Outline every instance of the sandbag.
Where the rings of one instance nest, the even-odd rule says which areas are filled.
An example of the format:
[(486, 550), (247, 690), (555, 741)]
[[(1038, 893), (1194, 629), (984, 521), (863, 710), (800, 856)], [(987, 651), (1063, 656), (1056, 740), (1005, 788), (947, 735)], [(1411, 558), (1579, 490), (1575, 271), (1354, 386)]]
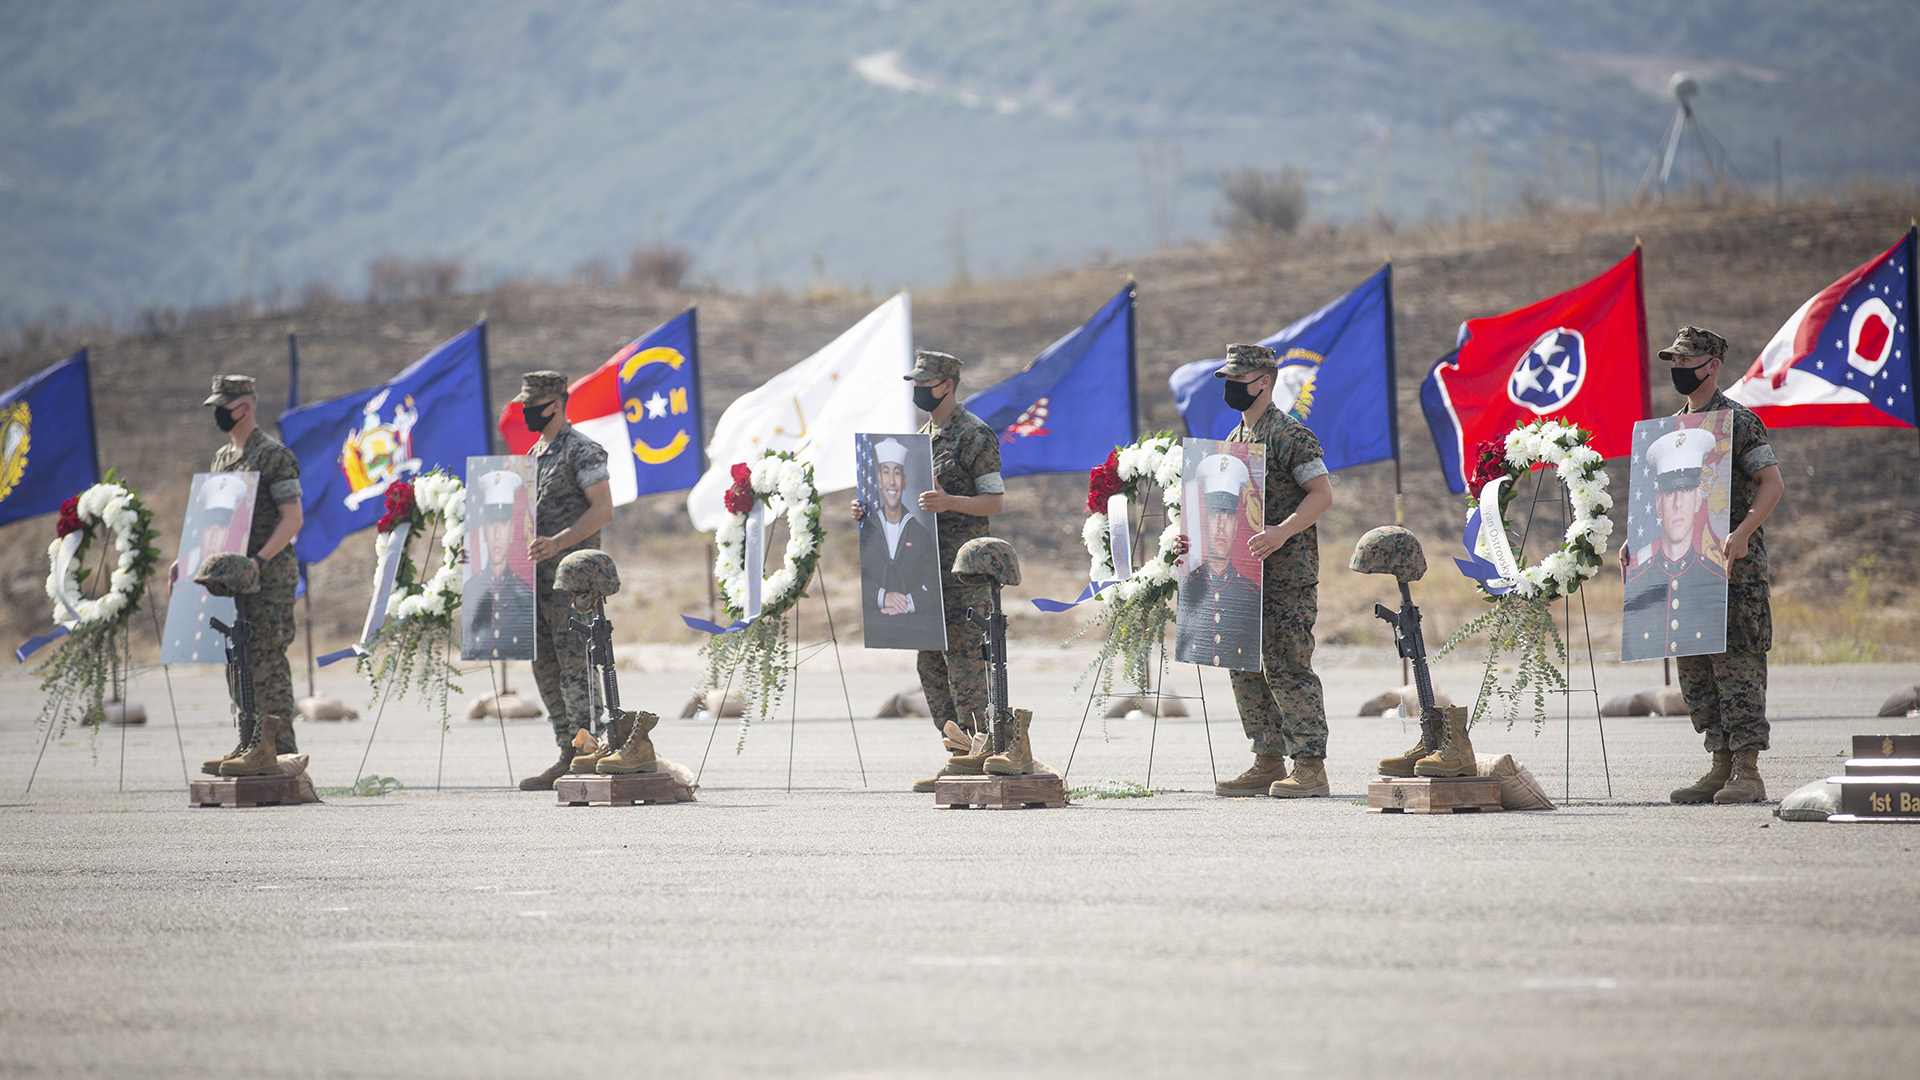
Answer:
[(1840, 813), (1842, 787), (1823, 778), (1804, 785), (1783, 798), (1775, 809), (1775, 816), (1788, 821), (1826, 821), (1830, 815)]
[(1499, 785), (1502, 808), (1506, 810), (1551, 810), (1557, 808), (1544, 789), (1526, 768), (1514, 761), (1510, 754), (1491, 755), (1479, 754), (1476, 758), (1476, 775), (1495, 779)]
[(297, 777), (297, 792), (294, 803), (318, 803), (322, 801), (318, 795), (307, 769), (309, 758), (307, 754), (282, 754), (277, 757), (278, 771), (283, 775), (290, 775)]

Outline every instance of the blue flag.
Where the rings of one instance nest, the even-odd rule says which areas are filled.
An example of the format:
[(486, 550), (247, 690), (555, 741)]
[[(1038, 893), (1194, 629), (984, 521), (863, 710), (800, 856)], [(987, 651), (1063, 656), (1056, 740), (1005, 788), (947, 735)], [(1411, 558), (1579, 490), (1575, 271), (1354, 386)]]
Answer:
[(624, 348), (614, 359), (619, 362), (618, 387), (635, 477), (635, 497), (693, 488), (704, 471), (704, 436), (701, 404), (696, 309), (690, 309)]
[(467, 457), (489, 453), (485, 323), (446, 342), (382, 386), (292, 410), (280, 418), (282, 438), (300, 461), (304, 523), (295, 545), (298, 559), (311, 564), (326, 558), (349, 533), (374, 525), (384, 511), (384, 493), (391, 482), (439, 467), (463, 475)]
[(84, 349), (0, 395), (0, 524), (58, 511), (64, 501), (100, 481), (100, 476), (90, 395), (88, 355)]
[(1000, 433), (1003, 477), (1086, 471), (1104, 462), (1115, 446), (1129, 444), (1135, 440), (1136, 387), (1134, 377), (1134, 286), (1131, 282), (1086, 323), (1052, 344), (1021, 372), (964, 400), (966, 408)]
[[(1275, 404), (1309, 426), (1322, 443), (1325, 463), (1330, 470), (1396, 458), (1398, 442), (1394, 336), (1391, 293), (1391, 268), (1389, 264), (1360, 286), (1262, 342), (1278, 353), (1280, 369), (1274, 392)], [(1225, 439), (1242, 417), (1224, 404), (1219, 381), (1212, 376), (1225, 360), (1203, 360), (1180, 366), (1168, 380), (1190, 437)]]

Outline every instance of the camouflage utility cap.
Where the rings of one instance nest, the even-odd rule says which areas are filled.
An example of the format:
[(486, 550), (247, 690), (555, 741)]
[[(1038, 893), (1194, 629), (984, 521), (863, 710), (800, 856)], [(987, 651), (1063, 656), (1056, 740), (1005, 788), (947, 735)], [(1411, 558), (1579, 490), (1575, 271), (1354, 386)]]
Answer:
[(568, 393), (568, 383), (565, 375), (556, 371), (544, 370), (524, 373), (522, 377), (522, 390), (512, 401), (520, 403), (524, 403), (562, 396)]
[(1270, 372), (1277, 370), (1276, 352), (1272, 348), (1254, 344), (1230, 344), (1227, 348), (1227, 362), (1215, 372), (1216, 378), (1222, 378)]
[(1698, 356), (1708, 356), (1724, 359), (1727, 347), (1726, 339), (1708, 330), (1692, 326), (1686, 326), (1679, 329), (1673, 344), (1669, 348), (1659, 351), (1660, 359), (1671, 362), (1677, 357)]
[(620, 586), (616, 565), (610, 556), (599, 550), (580, 550), (567, 555), (560, 562), (556, 570), (554, 590), (571, 594), (575, 608), (590, 607), (594, 603), (619, 592)]
[(223, 553), (214, 555), (203, 562), (193, 578), (195, 582), (217, 597), (234, 597), (258, 592), (260, 588), (259, 568), (251, 558), (237, 553)]
[(1413, 533), (1399, 526), (1382, 526), (1369, 531), (1357, 543), (1349, 563), (1350, 569), (1363, 573), (1391, 574), (1400, 582), (1412, 582), (1424, 577), (1427, 567), (1422, 547)]
[(968, 584), (988, 584), (1000, 587), (1017, 586), (1021, 581), (1021, 573), (1015, 551), (1006, 540), (995, 537), (981, 537), (969, 541), (960, 548), (955, 557), (951, 571)]
[(915, 366), (903, 379), (910, 381), (957, 379), (960, 374), (960, 361), (951, 355), (929, 350), (915, 350)]
[(211, 384), (211, 393), (203, 402), (203, 406), (225, 406), (242, 397), (255, 394), (255, 379), (248, 375), (227, 374), (213, 377)]

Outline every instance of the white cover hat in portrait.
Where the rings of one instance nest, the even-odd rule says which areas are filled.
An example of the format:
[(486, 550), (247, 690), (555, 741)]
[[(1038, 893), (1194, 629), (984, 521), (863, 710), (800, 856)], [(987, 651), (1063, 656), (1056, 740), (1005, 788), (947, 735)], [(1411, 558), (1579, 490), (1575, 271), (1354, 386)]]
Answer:
[(1713, 449), (1716, 439), (1712, 433), (1700, 428), (1682, 428), (1666, 434), (1648, 446), (1647, 458), (1659, 478), (1658, 486), (1661, 491), (1683, 490), (1698, 486), (1705, 456)]
[(893, 439), (886, 439), (875, 445), (874, 450), (878, 462), (904, 466), (908, 452), (904, 445)]
[[(1226, 454), (1213, 454), (1202, 458), (1198, 466), (1198, 481), (1210, 508), (1232, 509), (1250, 480), (1250, 472), (1245, 463), (1235, 456)], [(1226, 502), (1230, 497), (1231, 505), (1220, 506)]]
[(234, 511), (246, 492), (246, 483), (235, 473), (213, 473), (203, 484), (199, 499), (204, 510), (215, 510)]
[(494, 470), (483, 474), (475, 484), (480, 493), (483, 504), (487, 506), (512, 505), (515, 499), (515, 493), (523, 484), (523, 480), (518, 474), (503, 470)]

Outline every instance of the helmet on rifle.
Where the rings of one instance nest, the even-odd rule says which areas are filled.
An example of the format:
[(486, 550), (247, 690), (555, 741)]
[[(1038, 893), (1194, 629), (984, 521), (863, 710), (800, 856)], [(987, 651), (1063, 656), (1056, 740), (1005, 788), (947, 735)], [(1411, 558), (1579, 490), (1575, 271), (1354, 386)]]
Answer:
[(1399, 526), (1382, 526), (1369, 531), (1357, 543), (1350, 561), (1350, 569), (1364, 573), (1390, 574), (1403, 583), (1419, 580), (1426, 573), (1427, 565), (1421, 545), (1412, 532)]
[(259, 569), (250, 557), (236, 553), (215, 554), (203, 562), (194, 576), (194, 581), (214, 596), (231, 597), (258, 592), (260, 587)]
[(592, 610), (594, 604), (618, 592), (620, 587), (616, 565), (609, 555), (599, 550), (584, 550), (571, 553), (561, 560), (556, 572), (554, 589), (570, 594), (573, 609), (583, 612)]
[(988, 584), (997, 587), (1020, 585), (1021, 573), (1015, 551), (1006, 540), (994, 537), (982, 537), (966, 542), (957, 552), (951, 571), (968, 584)]

